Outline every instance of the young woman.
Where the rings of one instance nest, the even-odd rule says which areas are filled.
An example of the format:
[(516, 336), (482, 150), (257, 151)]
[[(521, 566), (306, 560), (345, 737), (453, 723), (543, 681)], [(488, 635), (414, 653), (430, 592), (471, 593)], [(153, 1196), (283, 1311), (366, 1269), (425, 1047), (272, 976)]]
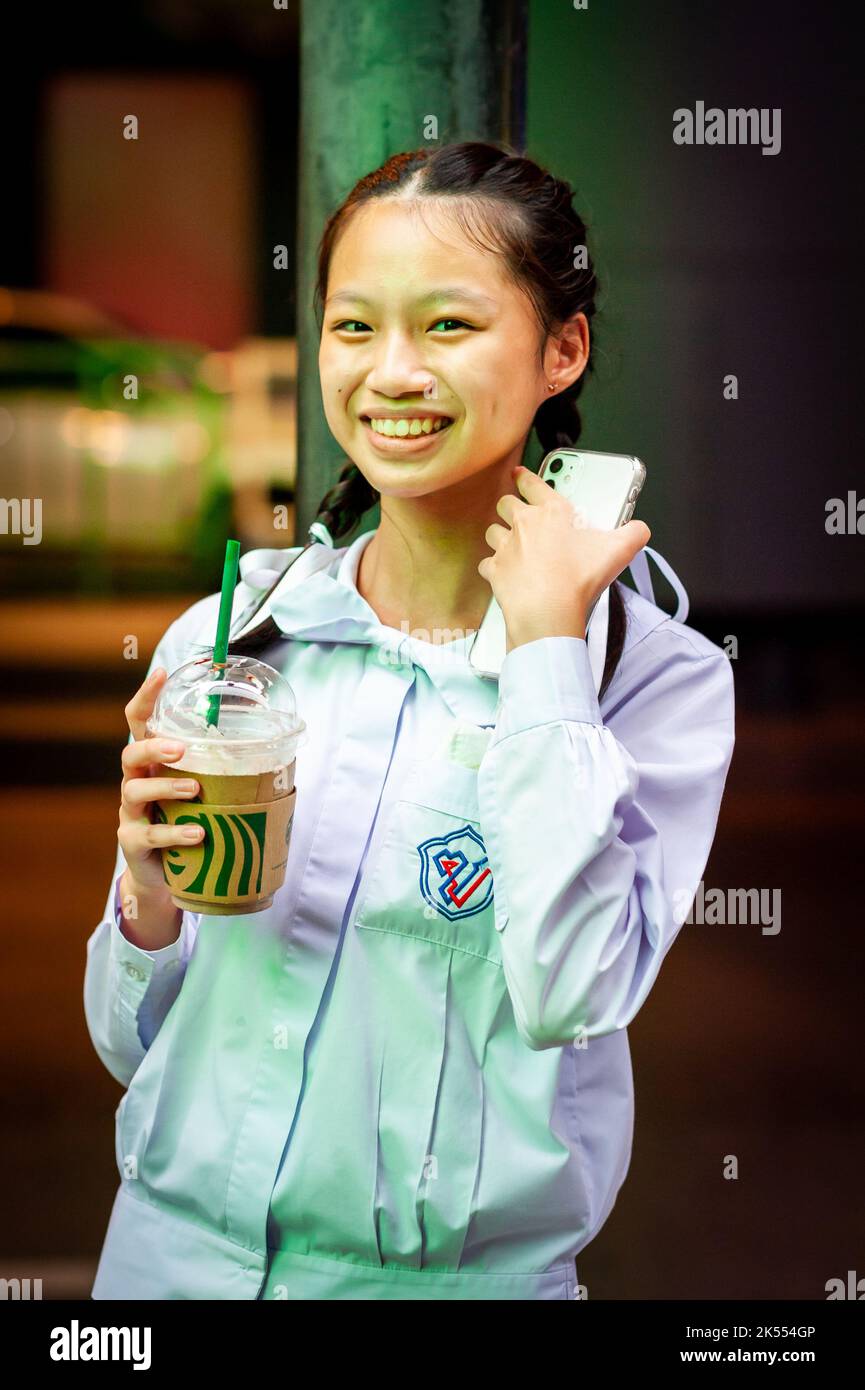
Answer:
[[(360, 181), (326, 226), (319, 255), (320, 379), (328, 424), (349, 459), (321, 506), (309, 546), (247, 554), (235, 599), (235, 651), (254, 652), (289, 678), (309, 734), (297, 760), (297, 797), (286, 882), (268, 911), (228, 919), (182, 914), (171, 905), (158, 856), (184, 832), (150, 823), (150, 802), (197, 790), (150, 775), (155, 764), (180, 755), (145, 735), (145, 721), (169, 672), (212, 642), (218, 594), (193, 605), (160, 640), (148, 679), (128, 705), (116, 876), (103, 920), (89, 940), (84, 1003), (95, 1050), (127, 1090), (118, 1109), (116, 1151), (121, 1179), (92, 1295), (101, 1299), (566, 1299), (577, 1294), (576, 1256), (603, 1225), (627, 1172), (634, 1125), (628, 1032), (698, 887), (713, 837), (734, 736), (731, 667), (721, 650), (634, 590), (614, 582), (630, 563), (639, 577), (648, 529), (638, 520), (608, 534), (577, 529), (568, 503), (518, 463), (533, 427), (545, 450), (575, 443), (581, 427), (576, 402), (590, 361), (596, 275), (575, 253), (587, 240), (568, 185), (506, 148), (474, 142), (398, 155)], [(467, 656), (493, 593), (503, 609), (509, 642), (498, 681), (478, 676)], [(595, 682), (587, 644), (586, 613), (609, 586), (609, 634)], [(334, 549), (380, 497), (381, 525)]]

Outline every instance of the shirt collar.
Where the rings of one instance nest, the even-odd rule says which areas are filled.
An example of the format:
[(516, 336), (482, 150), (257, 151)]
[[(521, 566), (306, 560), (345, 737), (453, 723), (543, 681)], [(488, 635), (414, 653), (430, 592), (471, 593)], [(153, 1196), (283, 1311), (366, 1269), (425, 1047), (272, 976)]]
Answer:
[(377, 660), (412, 678), (416, 667), (424, 671), (454, 715), (477, 725), (494, 726), (498, 699), (498, 681), (476, 674), (467, 657), (473, 634), (450, 643), (434, 644), (382, 624), (373, 609), (356, 588), (361, 554), (376, 532), (370, 531), (356, 538), (348, 547), (333, 552), (332, 561), (281, 593), (277, 588), (266, 607), (285, 637), (324, 643), (366, 644), (377, 649)]

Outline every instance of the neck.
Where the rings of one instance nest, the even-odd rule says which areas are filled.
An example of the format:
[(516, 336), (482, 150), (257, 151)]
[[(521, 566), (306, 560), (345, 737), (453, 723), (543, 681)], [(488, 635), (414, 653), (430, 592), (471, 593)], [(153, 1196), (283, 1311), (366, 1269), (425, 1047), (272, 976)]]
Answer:
[(358, 589), (383, 624), (407, 632), (424, 631), (429, 641), (447, 640), (479, 628), (492, 596), (491, 586), (477, 571), (478, 561), (492, 553), (484, 535), (491, 523), (506, 524), (495, 509), (498, 499), (507, 493), (519, 495), (510, 473), (515, 460), (510, 458), (498, 467), (486, 469), (450, 488), (417, 498), (381, 497), (381, 523), (363, 551), (356, 579)]

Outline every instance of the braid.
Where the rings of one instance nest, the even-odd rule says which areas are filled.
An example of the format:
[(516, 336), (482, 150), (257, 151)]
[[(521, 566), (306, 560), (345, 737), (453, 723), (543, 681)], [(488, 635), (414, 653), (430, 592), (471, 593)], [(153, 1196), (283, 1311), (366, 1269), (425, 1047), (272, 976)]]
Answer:
[(323, 523), (334, 540), (340, 539), (352, 531), (360, 519), (377, 501), (380, 494), (372, 486), (354, 462), (348, 458), (340, 471), (338, 481), (325, 495), (320, 502), (315, 519)]
[(577, 403), (577, 399), (583, 386), (585, 372), (572, 385), (559, 394), (543, 402), (535, 414), (534, 427), (546, 455), (557, 448), (573, 448), (582, 430), (582, 422)]

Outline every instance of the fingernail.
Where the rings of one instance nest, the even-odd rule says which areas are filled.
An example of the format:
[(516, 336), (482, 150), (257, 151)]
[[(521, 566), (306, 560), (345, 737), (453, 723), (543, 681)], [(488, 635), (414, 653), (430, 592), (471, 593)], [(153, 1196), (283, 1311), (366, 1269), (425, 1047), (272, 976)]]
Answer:
[(194, 839), (198, 839), (204, 832), (202, 826), (184, 826), (182, 829), (182, 833), (183, 837), (191, 840)]
[(174, 755), (183, 752), (183, 744), (177, 741), (165, 741), (160, 743), (160, 751), (165, 755)]
[(180, 792), (194, 792), (197, 788), (197, 782), (189, 780), (178, 780), (172, 782), (173, 790)]

